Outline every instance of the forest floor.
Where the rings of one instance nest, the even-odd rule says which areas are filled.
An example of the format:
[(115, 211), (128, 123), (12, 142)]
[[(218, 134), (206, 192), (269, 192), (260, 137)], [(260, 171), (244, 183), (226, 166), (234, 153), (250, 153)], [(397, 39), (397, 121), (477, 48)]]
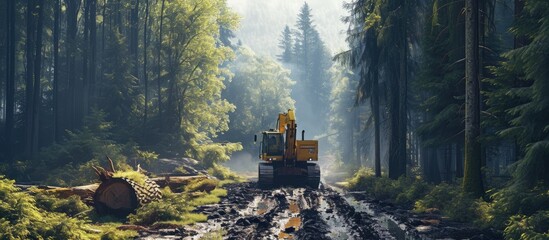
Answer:
[(194, 224), (183, 229), (162, 229), (155, 232), (141, 232), (139, 239), (298, 239), (436, 239), (502, 239), (500, 235), (491, 231), (481, 230), (471, 226), (446, 220), (436, 212), (417, 214), (405, 209), (369, 198), (364, 192), (347, 192), (340, 189), (323, 183), (319, 189), (284, 187), (266, 190), (258, 188), (254, 181), (235, 183), (223, 186), (228, 192), (219, 204), (207, 205), (199, 207), (194, 211), (208, 215), (207, 222)]

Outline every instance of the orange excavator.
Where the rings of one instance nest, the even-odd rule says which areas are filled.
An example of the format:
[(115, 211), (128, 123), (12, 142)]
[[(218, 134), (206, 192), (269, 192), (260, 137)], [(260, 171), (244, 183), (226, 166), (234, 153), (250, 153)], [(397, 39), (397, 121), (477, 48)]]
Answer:
[[(258, 182), (260, 187), (265, 188), (271, 187), (277, 185), (308, 186), (314, 188), (318, 188), (320, 181), (320, 167), (313, 161), (318, 161), (318, 140), (304, 140), (304, 129), (302, 132), (301, 140), (297, 140), (296, 134), (297, 132), (297, 125), (294, 111), (290, 108), (287, 113), (279, 113), (277, 124), (279, 129), (272, 129), (262, 132), (262, 140), (260, 146), (260, 159), (263, 161), (259, 163), (258, 170)], [(257, 134), (253, 140), (257, 141)]]

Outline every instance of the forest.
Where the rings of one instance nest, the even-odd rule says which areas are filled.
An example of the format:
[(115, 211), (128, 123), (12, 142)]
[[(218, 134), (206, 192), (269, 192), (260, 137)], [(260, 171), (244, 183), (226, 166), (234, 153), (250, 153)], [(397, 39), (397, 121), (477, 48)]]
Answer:
[[(549, 0), (357, 0), (341, 1), (344, 29), (329, 29), (322, 25), (314, 7), (302, 0), (294, 13), (296, 21), (281, 19), (286, 27), (273, 29), (261, 14), (278, 15), (275, 9), (238, 13), (230, 6), (247, 3), (252, 0), (7, 0), (0, 3), (0, 239), (155, 239), (173, 235), (195, 239), (270, 239), (271, 234), (281, 239), (549, 239)], [(255, 189), (260, 147), (253, 136), (276, 127), (278, 114), (295, 108), (300, 132), (304, 129), (307, 138), (319, 141), (318, 163), (322, 172), (321, 189), (282, 188), (271, 191)], [(123, 179), (137, 192), (146, 189), (147, 201), (138, 193), (136, 206), (122, 216), (107, 216), (89, 199), (113, 179)], [(275, 57), (250, 47), (262, 44), (245, 42), (254, 32), (239, 32), (243, 24), (255, 24), (265, 31), (278, 33)], [(363, 221), (349, 220), (345, 207), (361, 212), (351, 201), (365, 204), (405, 227), (399, 234), (376, 223), (381, 215), (363, 216)], [(333, 210), (322, 210), (322, 205), (298, 204), (301, 212), (279, 208), (295, 201), (292, 191), (311, 203), (324, 199)], [(325, 42), (327, 30), (345, 34), (345, 49), (335, 49)], [(301, 222), (289, 230), (288, 224), (279, 231), (274, 222), (299, 217)], [(326, 216), (340, 216), (348, 231), (336, 229)], [(262, 212), (247, 204), (255, 199), (274, 205)], [(248, 210), (261, 212), (252, 217), (242, 213)], [(76, 193), (95, 184), (91, 193)], [(309, 0), (319, 5), (326, 0)], [(253, 226), (253, 234), (243, 228)]]

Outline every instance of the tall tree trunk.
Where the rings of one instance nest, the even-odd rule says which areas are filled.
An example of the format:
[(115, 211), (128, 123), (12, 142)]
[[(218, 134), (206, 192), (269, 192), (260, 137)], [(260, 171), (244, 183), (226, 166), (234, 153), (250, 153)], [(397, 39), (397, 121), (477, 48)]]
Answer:
[[(514, 0), (514, 18), (515, 20), (519, 18), (522, 14), (524, 8), (525, 0)], [(528, 39), (526, 36), (522, 35), (515, 35), (514, 40), (514, 48), (516, 49), (524, 46), (528, 44)]]
[(80, 0), (65, 0), (66, 5), (67, 23), (66, 43), (67, 45), (66, 54), (67, 78), (68, 90), (66, 102), (66, 115), (68, 120), (67, 127), (69, 129), (74, 129), (76, 126), (76, 94), (78, 79), (76, 76), (76, 39), (77, 29), (78, 13), (80, 6)]
[(144, 90), (145, 99), (144, 110), (144, 125), (148, 124), (147, 123), (148, 113), (149, 92), (148, 87), (148, 71), (147, 67), (148, 59), (147, 53), (148, 47), (148, 37), (147, 39), (148, 34), (149, 4), (149, 0), (145, 0), (146, 7), (145, 10), (144, 31), (143, 32), (143, 66)]
[(34, 12), (36, 9), (36, 0), (27, 0), (27, 17), (26, 40), (26, 79), (25, 92), (26, 96), (25, 109), (25, 150), (26, 156), (30, 159), (32, 154), (33, 120), (32, 113), (33, 115), (33, 85), (34, 81), (33, 76), (34, 66), (34, 49), (35, 45), (34, 41), (35, 35), (35, 16)]
[(39, 117), (41, 105), (41, 71), (42, 39), (42, 35), (44, 14), (43, 7), (44, 9), (43, 1), (38, 0), (36, 5), (38, 12), (37, 14), (38, 18), (36, 29), (36, 35), (34, 63), (34, 76), (33, 97), (32, 130), (32, 139), (31, 152), (33, 157), (35, 157), (39, 147)]
[(373, 54), (369, 77), (370, 77), (372, 82), (371, 97), (371, 106), (373, 115), (374, 123), (374, 161), (375, 177), (381, 177), (381, 170), (380, 147), (380, 114), (379, 110), (380, 106), (379, 99), (379, 75), (378, 66), (379, 52), (375, 35), (373, 28), (368, 36), (369, 42), (372, 46), (373, 52), (370, 54)]
[(159, 33), (157, 55), (157, 82), (158, 112), (159, 120), (161, 120), (162, 116), (162, 109), (161, 88), (161, 64), (160, 59), (161, 61), (161, 55), (163, 27), (163, 20), (164, 14), (165, 0), (162, 0), (161, 10), (160, 17), (160, 22)]
[(465, 164), (463, 184), (463, 190), (470, 193), (478, 197), (484, 195), (481, 172), (481, 149), (478, 140), (480, 133), (480, 110), (479, 69), (478, 60), (479, 54), (478, 7), (478, 0), (465, 0), (466, 6), (465, 13), (466, 15), (465, 30), (466, 43), (465, 41), (466, 68), (465, 73), (466, 77), (465, 122)]
[(80, 110), (77, 115), (77, 122), (81, 122), (83, 118), (88, 112), (88, 102), (89, 72), (89, 64), (88, 60), (89, 54), (89, 49), (91, 45), (91, 41), (89, 40), (90, 28), (90, 21), (91, 23), (90, 14), (90, 0), (84, 0), (84, 8), (83, 23), (84, 27), (83, 34), (83, 42), (82, 40), (84, 46), (82, 50), (82, 88), (82, 92), (78, 95), (82, 95), (78, 99), (78, 107)]
[(399, 20), (400, 29), (399, 34), (400, 55), (399, 84), (399, 107), (398, 136), (398, 155), (399, 175), (406, 175), (407, 159), (406, 151), (407, 135), (407, 125), (408, 121), (407, 116), (407, 97), (408, 69), (407, 65), (408, 57), (407, 24), (407, 5), (406, 0), (401, 0), (400, 8), (401, 10), (401, 16)]
[(139, 30), (138, 26), (139, 20), (139, 0), (131, 0), (130, 25), (130, 32), (129, 51), (132, 63), (132, 75), (137, 78), (139, 73), (138, 62), (138, 36)]
[(60, 70), (59, 59), (59, 49), (60, 15), (60, 0), (55, 1), (54, 9), (53, 44), (54, 71), (53, 80), (53, 127), (54, 141), (59, 143), (61, 139), (60, 126), (59, 95), (59, 74)]
[(97, 44), (97, 24), (96, 20), (97, 4), (97, 0), (89, 0), (90, 2), (89, 9), (90, 7), (89, 17), (90, 21), (89, 26), (89, 39), (90, 43), (89, 48), (90, 46), (89, 61), (89, 73), (87, 95), (87, 99), (86, 108), (89, 109), (95, 101), (95, 95), (96, 73), (97, 68), (96, 65), (96, 60), (97, 52), (96, 54)]
[(14, 119), (15, 97), (15, 50), (16, 46), (15, 35), (15, 7), (16, 1), (7, 1), (7, 5), (6, 9), (7, 13), (7, 41), (6, 48), (7, 46), (6, 67), (6, 110), (5, 133), (5, 139), (6, 141), (4, 145), (6, 149), (6, 160), (11, 161), (13, 157), (13, 146), (14, 138), (13, 140)]

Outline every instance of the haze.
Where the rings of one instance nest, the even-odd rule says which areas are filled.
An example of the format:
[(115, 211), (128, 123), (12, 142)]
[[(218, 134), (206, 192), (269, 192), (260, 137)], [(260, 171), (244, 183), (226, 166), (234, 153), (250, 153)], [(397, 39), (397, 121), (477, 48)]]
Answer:
[[(276, 0), (272, 1), (254, 0), (228, 0), (228, 5), (242, 17), (239, 30), (236, 31), (237, 36), (243, 44), (247, 45), (259, 54), (268, 55), (274, 57), (280, 53), (278, 45), (281, 33), (286, 24), (294, 29), (300, 7), (301, 8), (305, 1), (297, 0)], [(306, 1), (311, 7), (315, 26), (319, 32), (321, 37), (332, 54), (340, 51), (346, 49), (345, 36), (346, 25), (341, 21), (341, 17), (347, 14), (343, 7), (344, 1), (324, 0), (311, 0)]]

